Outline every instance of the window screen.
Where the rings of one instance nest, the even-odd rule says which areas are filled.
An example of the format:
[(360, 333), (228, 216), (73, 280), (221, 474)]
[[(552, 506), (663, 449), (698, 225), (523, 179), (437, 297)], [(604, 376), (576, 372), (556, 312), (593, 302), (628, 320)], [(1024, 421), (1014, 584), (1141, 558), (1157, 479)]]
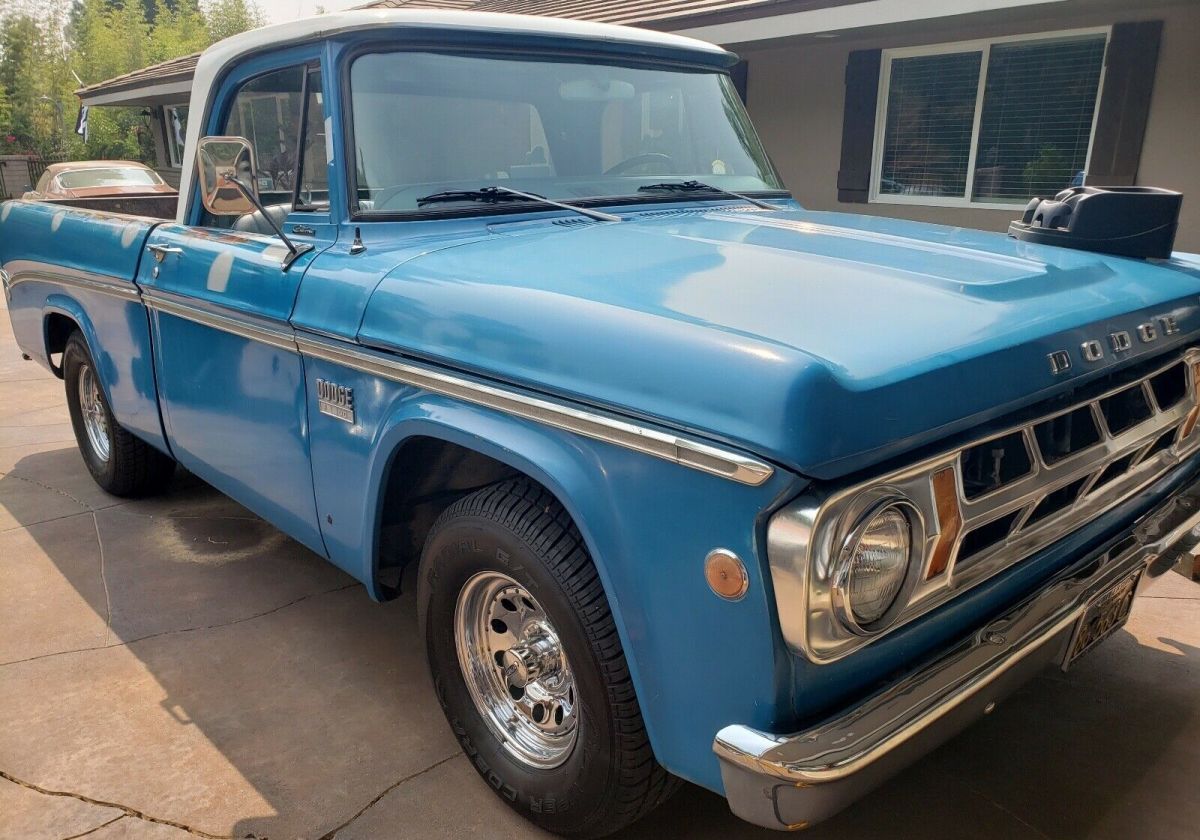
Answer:
[(897, 59), (892, 62), (888, 96), (886, 130), (879, 193), (884, 194), (960, 196), (965, 194), (982, 54), (978, 51)]
[(1022, 203), (1035, 195), (1049, 195), (1083, 182), (1105, 48), (1105, 36), (1067, 41), (997, 44), (991, 48), (982, 113), (973, 195), (975, 200), (1014, 200)]
[(1084, 181), (1108, 33), (1093, 34), (1000, 41), (916, 55), (907, 50), (885, 60), (885, 112), (875, 185), (876, 194), (920, 204), (923, 196), (935, 203), (1024, 203), (1036, 195), (1047, 196)]

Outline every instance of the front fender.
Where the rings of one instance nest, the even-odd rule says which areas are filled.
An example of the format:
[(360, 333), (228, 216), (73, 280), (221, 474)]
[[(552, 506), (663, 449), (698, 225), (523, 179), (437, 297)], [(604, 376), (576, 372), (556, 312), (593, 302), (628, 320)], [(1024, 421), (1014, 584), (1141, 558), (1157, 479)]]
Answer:
[[(559, 499), (579, 527), (607, 594), (656, 756), (670, 771), (715, 790), (721, 790), (719, 769), (711, 748), (712, 735), (724, 725), (749, 716), (769, 730), (786, 712), (788, 660), (778, 636), (762, 538), (766, 512), (799, 489), (800, 479), (780, 471), (758, 488), (740, 484), (637, 452), (485, 408), (389, 382), (314, 359), (307, 370), (310, 392), (318, 375), (354, 388), (356, 417), (354, 425), (314, 412), (312, 427), (313, 462), (319, 514), (332, 560), (379, 592), (373, 576), (384, 492), (396, 453), (405, 442), (419, 436), (441, 439), (485, 454), (539, 481)], [(745, 560), (751, 580), (748, 594), (738, 602), (723, 601), (708, 588), (702, 569), (707, 553), (718, 546), (732, 550)]]

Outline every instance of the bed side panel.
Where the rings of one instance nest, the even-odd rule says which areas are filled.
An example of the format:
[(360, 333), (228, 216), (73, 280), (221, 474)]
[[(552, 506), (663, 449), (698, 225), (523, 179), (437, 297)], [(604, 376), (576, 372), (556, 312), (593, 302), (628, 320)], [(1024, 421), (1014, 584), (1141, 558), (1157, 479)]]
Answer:
[(95, 359), (110, 406), (121, 426), (167, 452), (157, 400), (148, 317), (133, 280), (147, 236), (157, 222), (152, 219), (117, 215), (35, 202), (16, 201), (0, 204), (0, 265), (8, 276), (7, 304), (17, 342), (23, 353), (54, 371), (47, 341), (47, 327), (51, 315), (65, 316), (75, 322), (83, 332)]

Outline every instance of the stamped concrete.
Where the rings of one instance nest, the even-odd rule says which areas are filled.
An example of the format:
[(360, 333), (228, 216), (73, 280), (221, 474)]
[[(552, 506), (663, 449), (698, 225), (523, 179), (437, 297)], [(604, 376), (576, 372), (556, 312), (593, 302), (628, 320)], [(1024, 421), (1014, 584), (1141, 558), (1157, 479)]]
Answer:
[[(193, 477), (180, 473), (165, 497), (129, 503), (106, 495), (93, 484), (74, 447), (59, 381), (17, 357), (5, 313), (0, 311), (0, 784), (0, 840), (184, 840), (197, 837), (371, 839), (543, 836), (502, 805), (476, 776), (440, 717), (417, 644), (411, 595), (386, 605), (374, 604), (350, 578)], [(1200, 588), (1171, 575), (1140, 598), (1128, 627), (1067, 674), (1048, 670), (982, 721), (846, 812), (805, 835), (818, 840), (841, 838), (1197, 838), (1200, 810)], [(778, 836), (738, 822), (717, 795), (689, 786), (622, 838), (766, 838)]]

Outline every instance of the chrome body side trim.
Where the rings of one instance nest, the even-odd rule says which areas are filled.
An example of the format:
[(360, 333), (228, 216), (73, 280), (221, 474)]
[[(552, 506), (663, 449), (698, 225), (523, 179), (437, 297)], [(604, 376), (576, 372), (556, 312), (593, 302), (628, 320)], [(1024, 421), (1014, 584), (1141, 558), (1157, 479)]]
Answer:
[(10, 295), (12, 289), (24, 282), (43, 282), (76, 288), (126, 300), (135, 301), (140, 299), (138, 288), (130, 281), (35, 261), (15, 260), (3, 265), (8, 277), (6, 289)]
[(294, 335), (291, 330), (278, 329), (253, 323), (247, 319), (213, 312), (183, 303), (165, 296), (160, 292), (148, 290), (143, 295), (144, 302), (151, 309), (254, 341), (292, 352), (298, 352)]
[(611, 416), (535, 397), (396, 359), (380, 357), (348, 347), (298, 336), (296, 341), (303, 354), (442, 395), (448, 396), (657, 457), (710, 474), (754, 486), (763, 484), (774, 472), (770, 465), (735, 452), (639, 425)]
[(241, 314), (217, 312), (197, 305), (176, 295), (150, 288), (141, 291), (131, 282), (35, 262), (14, 261), (4, 265), (6, 294), (20, 282), (41, 281), (80, 288), (132, 301), (140, 301), (151, 309), (290, 352), (301, 353), (392, 380), (483, 406), (647, 454), (703, 472), (753, 486), (761, 485), (773, 475), (775, 469), (767, 463), (726, 449), (654, 429), (602, 413), (571, 406), (394, 359), (382, 358), (349, 346), (297, 336), (291, 328), (278, 328)]
[(721, 763), (726, 795), (735, 814), (756, 824), (778, 829), (808, 826), (837, 812), (908, 763), (933, 748), (993, 708), (997, 702), (1046, 665), (1062, 662), (1076, 625), (1095, 597), (1135, 575), (1162, 575), (1181, 557), (1190, 558), (1200, 544), (1200, 481), (1194, 481), (1140, 521), (1129, 536), (1115, 542), (1107, 551), (1080, 559), (1028, 599), (957, 644), (934, 661), (836, 717), (796, 734), (776, 735), (739, 725), (725, 727), (716, 734), (713, 748)]
[(194, 305), (159, 290), (147, 289), (141, 292), (131, 283), (41, 264), (14, 262), (4, 266), (9, 275), (6, 291), (19, 283), (38, 280), (77, 287), (133, 301), (141, 301), (151, 309), (287, 351), (308, 355), (440, 394), (453, 397), (665, 459), (697, 470), (754, 486), (761, 485), (774, 473), (773, 467), (761, 461), (722, 448), (681, 437), (596, 412), (576, 408), (396, 360), (386, 359), (328, 342), (299, 337), (290, 329), (276, 328), (240, 315), (220, 313)]
[[(782, 632), (789, 645), (817, 664), (836, 661), (935, 608), (1069, 534), (1160, 478), (1200, 448), (1200, 431), (1182, 440), (1180, 433), (1168, 448), (1148, 454), (1160, 437), (1184, 426), (1200, 395), (1191, 366), (1200, 363), (1200, 351), (1193, 348), (1134, 381), (1068, 407), (968, 443), (953, 450), (824, 498), (804, 497), (775, 514), (768, 526), (768, 555)], [(847, 626), (837, 607), (836, 587), (841, 542), (879, 492), (907, 499), (923, 515), (925, 545), (916, 549), (917, 580), (901, 597), (905, 599), (884, 624), (864, 633)], [(1029, 473), (975, 499), (964, 494), (960, 456), (970, 448), (1014, 434), (1022, 435), (1032, 462)], [(1085, 407), (1094, 414), (1101, 440), (1052, 464), (1045, 462), (1034, 438), (1034, 426)], [(933, 572), (931, 564), (940, 529), (931, 476), (945, 469), (953, 470), (961, 524), (944, 573)], [(1108, 397), (1140, 385), (1151, 408), (1152, 416), (1117, 434), (1108, 429), (1098, 404)], [(1148, 380), (1181, 363), (1187, 366), (1187, 392), (1178, 403), (1160, 410)], [(966, 558), (959, 557), (964, 538), (974, 530), (1010, 516), (1016, 517), (998, 542)], [(1039, 504), (1050, 494), (1081, 482), (1077, 498), (1050, 515), (1031, 520)], [(1109, 466), (1131, 456), (1133, 460), (1125, 474), (1099, 484)]]

